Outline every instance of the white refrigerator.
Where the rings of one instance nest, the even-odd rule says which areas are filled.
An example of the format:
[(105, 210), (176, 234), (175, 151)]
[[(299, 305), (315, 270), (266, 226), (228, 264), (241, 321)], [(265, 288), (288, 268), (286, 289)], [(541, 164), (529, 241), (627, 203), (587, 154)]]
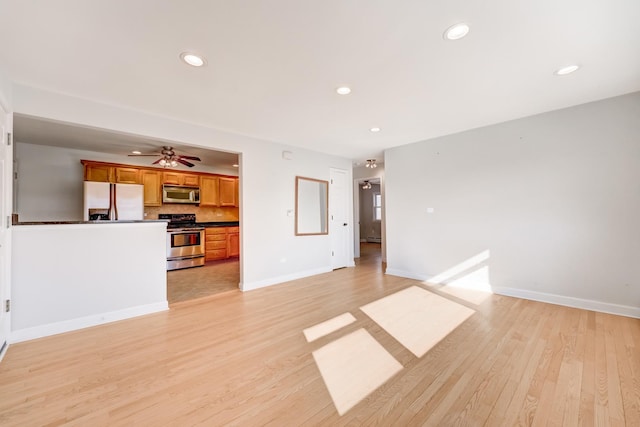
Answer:
[(102, 182), (84, 181), (84, 204), (83, 217), (85, 221), (92, 220), (143, 220), (144, 212), (144, 186), (136, 184), (117, 184)]

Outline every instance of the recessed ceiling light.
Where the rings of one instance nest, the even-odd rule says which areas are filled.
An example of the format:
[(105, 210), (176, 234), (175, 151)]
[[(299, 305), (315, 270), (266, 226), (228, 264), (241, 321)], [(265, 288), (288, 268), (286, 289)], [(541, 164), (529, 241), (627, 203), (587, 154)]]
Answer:
[(341, 95), (346, 95), (351, 93), (351, 89), (349, 87), (343, 86), (342, 87), (338, 87), (336, 90), (337, 93)]
[(566, 75), (574, 72), (580, 68), (578, 65), (570, 65), (557, 69), (554, 74), (560, 76)]
[(374, 132), (379, 132), (381, 129), (378, 127), (372, 127), (370, 130), (370, 131), (376, 133)]
[(447, 40), (456, 40), (460, 39), (464, 37), (468, 34), (470, 29), (468, 25), (464, 23), (459, 23), (454, 25), (453, 25), (447, 29), (444, 33), (443, 37)]
[(240, 165), (236, 164), (231, 165), (236, 168), (239, 167), (239, 166)]
[(131, 154), (135, 154), (137, 155), (141, 154), (141, 152), (136, 150), (135, 150), (131, 152), (133, 153)]
[(191, 53), (185, 52), (180, 55), (180, 57), (183, 61), (189, 65), (196, 67), (200, 67), (205, 65), (206, 63), (205, 59), (202, 57), (198, 55)]

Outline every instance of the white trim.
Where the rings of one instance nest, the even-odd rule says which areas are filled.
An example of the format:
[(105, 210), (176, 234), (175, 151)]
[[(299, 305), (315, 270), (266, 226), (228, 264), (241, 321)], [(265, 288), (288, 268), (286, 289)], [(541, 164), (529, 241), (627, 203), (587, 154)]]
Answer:
[(387, 267), (385, 273), (385, 274), (390, 275), (406, 278), (422, 281), (427, 281), (428, 277), (429, 276), (419, 274), (412, 272)]
[(248, 291), (282, 283), (307, 277), (325, 273), (333, 271), (330, 267), (323, 267), (321, 268), (313, 269), (290, 274), (271, 278), (258, 281), (257, 282), (243, 283), (240, 284), (240, 291)]
[(492, 291), (496, 294), (553, 304), (594, 311), (636, 318), (640, 318), (640, 307), (635, 307), (603, 302), (566, 296), (532, 291), (519, 289), (498, 287), (492, 287)]
[[(588, 310), (618, 315), (635, 318), (640, 318), (640, 307), (628, 306), (585, 299), (554, 294), (537, 292), (528, 290), (512, 288), (498, 287), (491, 286), (491, 291), (495, 294), (559, 305)], [(429, 281), (429, 276), (407, 271), (390, 268), (387, 268), (385, 274), (427, 282)]]
[(125, 309), (98, 314), (64, 321), (11, 331), (9, 338), (11, 344), (76, 330), (103, 324), (158, 312), (168, 310), (168, 302), (162, 302), (127, 308)]

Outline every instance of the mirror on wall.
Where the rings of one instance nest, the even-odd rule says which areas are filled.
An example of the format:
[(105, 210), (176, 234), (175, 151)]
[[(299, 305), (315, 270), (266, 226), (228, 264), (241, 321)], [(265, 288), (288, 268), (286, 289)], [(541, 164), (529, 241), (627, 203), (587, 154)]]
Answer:
[(296, 201), (295, 216), (295, 236), (314, 235), (324, 235), (328, 234), (328, 181), (314, 179), (297, 176), (295, 190)]

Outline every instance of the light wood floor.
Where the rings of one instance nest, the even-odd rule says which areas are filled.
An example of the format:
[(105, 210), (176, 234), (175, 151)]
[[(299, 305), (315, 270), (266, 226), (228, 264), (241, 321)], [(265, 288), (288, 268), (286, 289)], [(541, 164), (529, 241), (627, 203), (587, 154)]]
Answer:
[[(226, 293), (194, 304), (182, 304), (166, 312), (10, 346), (0, 369), (0, 426), (60, 425), (95, 426), (142, 425), (240, 425), (244, 426), (351, 425), (486, 425), (490, 426), (543, 425), (581, 426), (640, 425), (640, 320), (493, 295), (478, 306), (434, 289), (428, 291), (473, 309), (475, 313), (422, 357), (416, 357), (359, 310), (361, 306), (414, 285), (428, 290), (421, 282), (384, 275), (375, 251), (350, 268), (246, 293)], [(339, 417), (311, 353), (348, 333), (364, 329), (402, 365), (401, 371), (355, 406)], [(349, 311), (357, 321), (308, 344), (301, 331)]]
[(169, 304), (179, 303), (231, 291), (238, 290), (240, 278), (239, 269), (239, 260), (237, 257), (225, 260), (217, 261), (209, 261), (204, 266), (170, 271), (167, 272), (167, 297)]

